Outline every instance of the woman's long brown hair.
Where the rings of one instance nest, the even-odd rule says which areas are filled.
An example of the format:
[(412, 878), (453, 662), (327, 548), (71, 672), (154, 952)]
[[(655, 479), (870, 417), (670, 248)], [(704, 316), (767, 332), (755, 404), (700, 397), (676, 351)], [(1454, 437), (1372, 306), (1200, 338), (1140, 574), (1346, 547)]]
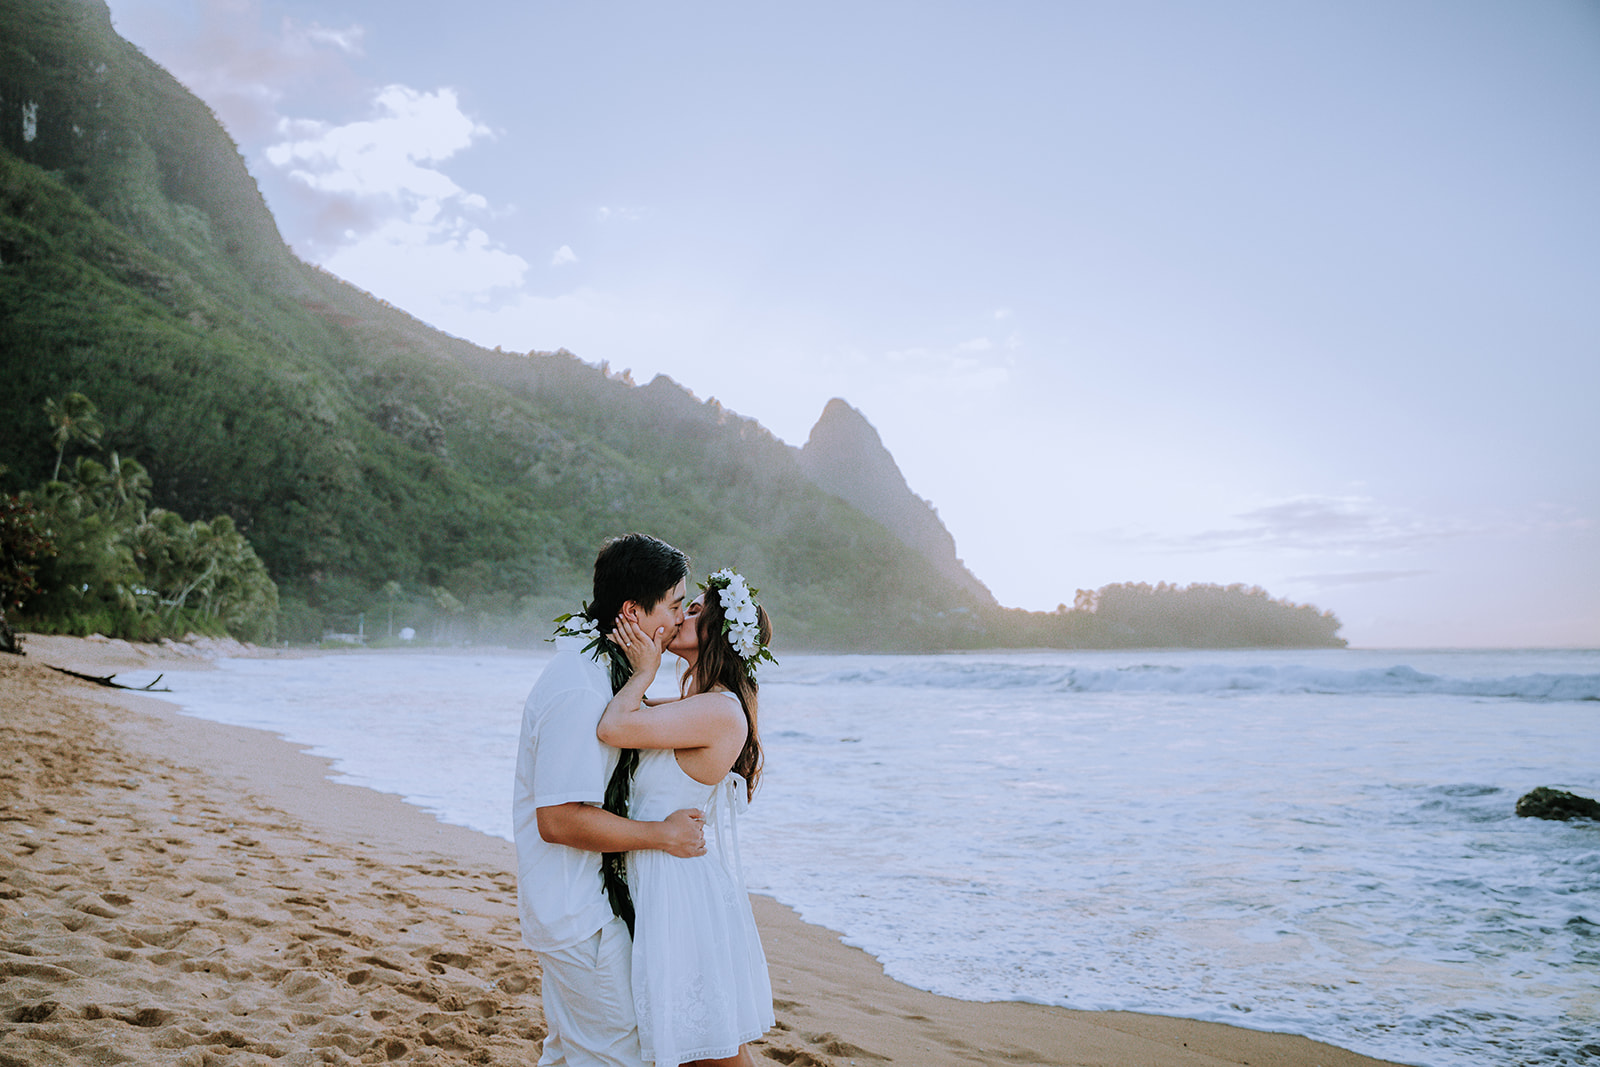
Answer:
[[(707, 589), (701, 612), (695, 618), (699, 651), (697, 660), (682, 682), (682, 690), (686, 696), (691, 689), (698, 693), (710, 692), (720, 686), (731, 692), (740, 700), (748, 726), (745, 743), (732, 769), (747, 781), (748, 797), (752, 797), (764, 763), (757, 727), (757, 684), (747, 671), (744, 661), (733, 648), (724, 630), (725, 614), (717, 589)], [(762, 645), (770, 643), (772, 632), (771, 621), (764, 608), (757, 606), (758, 624)]]

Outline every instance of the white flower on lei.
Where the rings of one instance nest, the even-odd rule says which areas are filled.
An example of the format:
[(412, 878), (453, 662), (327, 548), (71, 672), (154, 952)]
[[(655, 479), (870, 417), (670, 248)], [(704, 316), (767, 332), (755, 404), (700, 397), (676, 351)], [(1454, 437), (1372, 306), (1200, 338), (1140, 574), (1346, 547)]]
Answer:
[(566, 614), (558, 617), (554, 620), (557, 624), (556, 637), (576, 637), (588, 640), (598, 639), (600, 632), (598, 621), (588, 617), (588, 607), (586, 603), (580, 611)]

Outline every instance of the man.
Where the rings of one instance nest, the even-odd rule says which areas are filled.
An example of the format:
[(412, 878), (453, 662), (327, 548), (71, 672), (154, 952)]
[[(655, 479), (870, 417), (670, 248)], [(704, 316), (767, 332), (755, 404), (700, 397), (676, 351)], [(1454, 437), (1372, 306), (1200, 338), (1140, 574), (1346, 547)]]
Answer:
[[(613, 693), (605, 642), (586, 654), (582, 637), (557, 637), (557, 654), (542, 672), (526, 702), (519, 745), (513, 811), (522, 935), (525, 943), (539, 954), (547, 1032), (540, 1065), (639, 1067), (641, 1060), (631, 988), (631, 944), (626, 926), (612, 911), (600, 874), (600, 853), (656, 849), (682, 858), (704, 855), (703, 814), (697, 810), (678, 811), (661, 822), (637, 822), (603, 810), (605, 788), (620, 753), (596, 739), (596, 725)], [(649, 634), (662, 627), (673, 633), (682, 624), (689, 560), (680, 550), (645, 534), (631, 534), (606, 542), (596, 559), (589, 618), (608, 634), (619, 615), (632, 619)]]

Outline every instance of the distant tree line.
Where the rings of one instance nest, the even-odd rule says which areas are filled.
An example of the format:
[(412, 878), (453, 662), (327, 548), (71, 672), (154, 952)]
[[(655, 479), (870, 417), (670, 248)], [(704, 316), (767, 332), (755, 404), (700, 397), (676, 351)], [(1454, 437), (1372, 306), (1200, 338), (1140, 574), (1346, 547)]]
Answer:
[(1147, 583), (1115, 583), (1093, 590), (1078, 589), (1072, 608), (1063, 604), (1050, 613), (1002, 609), (995, 624), (997, 643), (1013, 646), (1077, 648), (1187, 647), (1198, 648), (1279, 647), (1345, 647), (1346, 641), (1337, 635), (1342, 623), (1332, 612), (1275, 598), (1259, 586), (1202, 584), (1178, 585), (1162, 582), (1153, 586)]

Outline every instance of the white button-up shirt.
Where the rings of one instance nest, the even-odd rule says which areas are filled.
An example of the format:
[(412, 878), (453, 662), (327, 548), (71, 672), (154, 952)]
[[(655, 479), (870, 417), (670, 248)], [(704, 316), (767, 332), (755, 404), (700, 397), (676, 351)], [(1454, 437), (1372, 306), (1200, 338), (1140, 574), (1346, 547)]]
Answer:
[(612, 695), (607, 666), (582, 652), (582, 638), (557, 638), (557, 654), (540, 675), (526, 701), (521, 728), (513, 802), (513, 826), (518, 859), (518, 896), (523, 941), (535, 951), (554, 951), (583, 941), (611, 919), (612, 913), (600, 876), (600, 854), (544, 841), (537, 830), (537, 808), (575, 802), (603, 805), (605, 788), (620, 753), (596, 739), (597, 723)]

